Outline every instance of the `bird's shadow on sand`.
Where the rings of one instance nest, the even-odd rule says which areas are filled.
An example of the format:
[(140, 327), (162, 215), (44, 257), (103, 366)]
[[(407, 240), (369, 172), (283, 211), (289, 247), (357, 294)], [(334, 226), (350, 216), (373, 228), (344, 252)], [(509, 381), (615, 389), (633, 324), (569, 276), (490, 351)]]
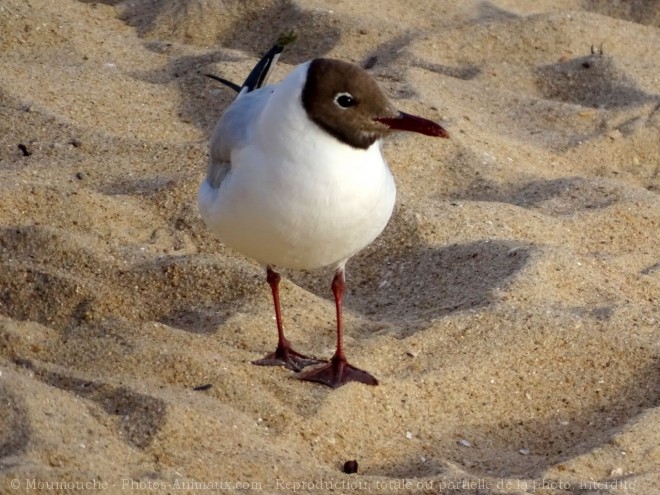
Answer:
[(382, 251), (371, 250), (363, 257), (383, 267), (382, 276), (373, 276), (368, 267), (358, 268), (352, 277), (355, 285), (348, 303), (348, 307), (359, 311), (373, 319), (400, 324), (402, 336), (406, 336), (426, 327), (435, 319), (460, 311), (484, 307), (493, 302), (493, 291), (505, 285), (527, 264), (532, 248), (514, 241), (496, 239), (449, 245), (441, 247), (419, 246), (393, 257), (382, 256)]
[[(533, 251), (533, 246), (510, 240), (492, 239), (442, 246), (428, 246), (419, 238), (414, 221), (399, 213), (379, 239), (347, 264), (347, 293), (345, 307), (393, 328), (394, 335), (404, 338), (430, 326), (435, 319), (457, 312), (489, 306), (494, 300), (494, 291), (507, 285), (527, 263)], [(329, 287), (332, 273), (292, 272), (286, 274), (293, 282), (321, 297), (331, 298)]]

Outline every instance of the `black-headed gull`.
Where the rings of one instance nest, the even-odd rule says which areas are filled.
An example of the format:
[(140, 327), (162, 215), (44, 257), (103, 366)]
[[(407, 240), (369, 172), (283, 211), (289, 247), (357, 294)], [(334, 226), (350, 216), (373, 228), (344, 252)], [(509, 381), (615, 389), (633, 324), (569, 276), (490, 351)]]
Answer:
[(279, 43), (262, 58), (241, 88), (218, 78), (239, 91), (238, 97), (225, 111), (213, 132), (208, 173), (199, 190), (198, 201), (202, 218), (211, 231), (226, 245), (265, 266), (274, 302), (278, 334), (277, 351), (254, 363), (261, 365), (282, 365), (297, 372), (309, 365), (325, 363), (296, 352), (284, 335), (279, 298), (280, 277), (275, 268), (306, 269), (333, 267), (335, 272), (331, 286), (336, 306), (337, 332), (336, 352), (327, 364), (300, 373), (299, 378), (335, 387), (354, 381), (376, 386), (379, 382), (370, 374), (349, 364), (344, 354), (342, 323), (342, 297), (345, 286), (344, 268), (348, 259), (370, 244), (384, 229), (392, 214), (396, 193), (393, 177), (381, 153), (381, 140), (393, 131), (411, 131), (431, 136), (448, 137), (448, 133), (435, 122), (398, 111), (367, 72), (355, 65), (337, 60), (318, 58), (299, 65), (279, 84), (263, 86), (283, 47)]

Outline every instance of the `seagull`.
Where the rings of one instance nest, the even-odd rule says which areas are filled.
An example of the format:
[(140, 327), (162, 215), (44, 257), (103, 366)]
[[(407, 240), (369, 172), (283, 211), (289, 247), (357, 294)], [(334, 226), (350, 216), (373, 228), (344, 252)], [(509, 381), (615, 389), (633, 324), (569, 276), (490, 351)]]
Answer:
[[(350, 382), (377, 385), (379, 381), (368, 372), (351, 365), (346, 358), (343, 343), (342, 304), (345, 287), (345, 266), (348, 260), (375, 240), (389, 222), (395, 202), (396, 188), (392, 174), (381, 153), (382, 139), (395, 131), (410, 131), (429, 136), (449, 138), (447, 131), (435, 122), (396, 110), (369, 73), (354, 64), (332, 59), (318, 58), (298, 65), (278, 84), (265, 84), (286, 43), (280, 41), (261, 59), (241, 87), (217, 76), (211, 76), (237, 91), (238, 95), (221, 116), (212, 134), (208, 172), (198, 191), (198, 206), (205, 225), (227, 246), (264, 266), (273, 301), (278, 335), (276, 351), (253, 364), (269, 366), (283, 366), (297, 372), (300, 379), (319, 383), (335, 388)], [(331, 285), (336, 311), (336, 350), (329, 362), (297, 353), (285, 336), (280, 304), (279, 286), (281, 279), (278, 268), (306, 270), (332, 266), (334, 273)]]

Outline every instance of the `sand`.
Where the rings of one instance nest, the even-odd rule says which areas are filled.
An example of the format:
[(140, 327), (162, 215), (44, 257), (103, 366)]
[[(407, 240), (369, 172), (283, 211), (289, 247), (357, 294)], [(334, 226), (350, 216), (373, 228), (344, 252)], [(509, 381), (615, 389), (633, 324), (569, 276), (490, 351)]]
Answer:
[[(617, 2), (591, 0), (423, 2), (377, 1), (262, 0), (245, 4), (229, 0), (129, 0), (123, 1), (3, 0), (0, 4), (0, 448), (0, 492), (291, 493), (660, 494), (660, 4), (657, 0)], [(294, 27), (299, 35), (272, 75), (278, 81), (299, 62), (323, 55), (366, 65), (400, 109), (439, 121), (451, 132), (450, 141), (403, 134), (389, 140), (383, 148), (398, 185), (396, 213), (380, 239), (349, 262), (345, 321), (348, 358), (379, 377), (379, 387), (350, 384), (336, 390), (297, 380), (293, 371), (250, 364), (274, 348), (276, 334), (268, 287), (261, 267), (220, 244), (203, 226), (196, 208), (196, 190), (205, 173), (209, 134), (234, 93), (201, 75), (207, 71), (239, 83), (282, 31)], [(284, 271), (283, 308), (288, 335), (300, 351), (328, 358), (334, 347), (334, 314), (328, 270), (306, 273)], [(341, 472), (346, 460), (358, 460), (357, 474)]]

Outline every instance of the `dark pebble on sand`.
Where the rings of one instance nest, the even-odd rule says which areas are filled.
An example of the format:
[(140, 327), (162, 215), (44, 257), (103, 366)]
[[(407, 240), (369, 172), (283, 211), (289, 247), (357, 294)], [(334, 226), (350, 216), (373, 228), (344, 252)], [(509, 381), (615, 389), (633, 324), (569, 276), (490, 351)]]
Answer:
[(350, 460), (345, 462), (343, 468), (343, 472), (349, 474), (353, 474), (357, 473), (358, 469), (358, 462), (355, 460)]
[(77, 172), (76, 174), (76, 178), (79, 180), (83, 180), (85, 178), (85, 174), (82, 172)]
[(212, 384), (203, 384), (205, 385), (200, 385), (193, 388), (193, 391), (204, 391), (209, 390), (212, 386)]
[(377, 63), (378, 61), (378, 57), (376, 56), (370, 56), (363, 65), (364, 69), (370, 69), (374, 67)]
[(23, 156), (26, 157), (32, 155), (32, 152), (25, 144), (21, 143), (17, 146), (20, 151), (21, 151)]

